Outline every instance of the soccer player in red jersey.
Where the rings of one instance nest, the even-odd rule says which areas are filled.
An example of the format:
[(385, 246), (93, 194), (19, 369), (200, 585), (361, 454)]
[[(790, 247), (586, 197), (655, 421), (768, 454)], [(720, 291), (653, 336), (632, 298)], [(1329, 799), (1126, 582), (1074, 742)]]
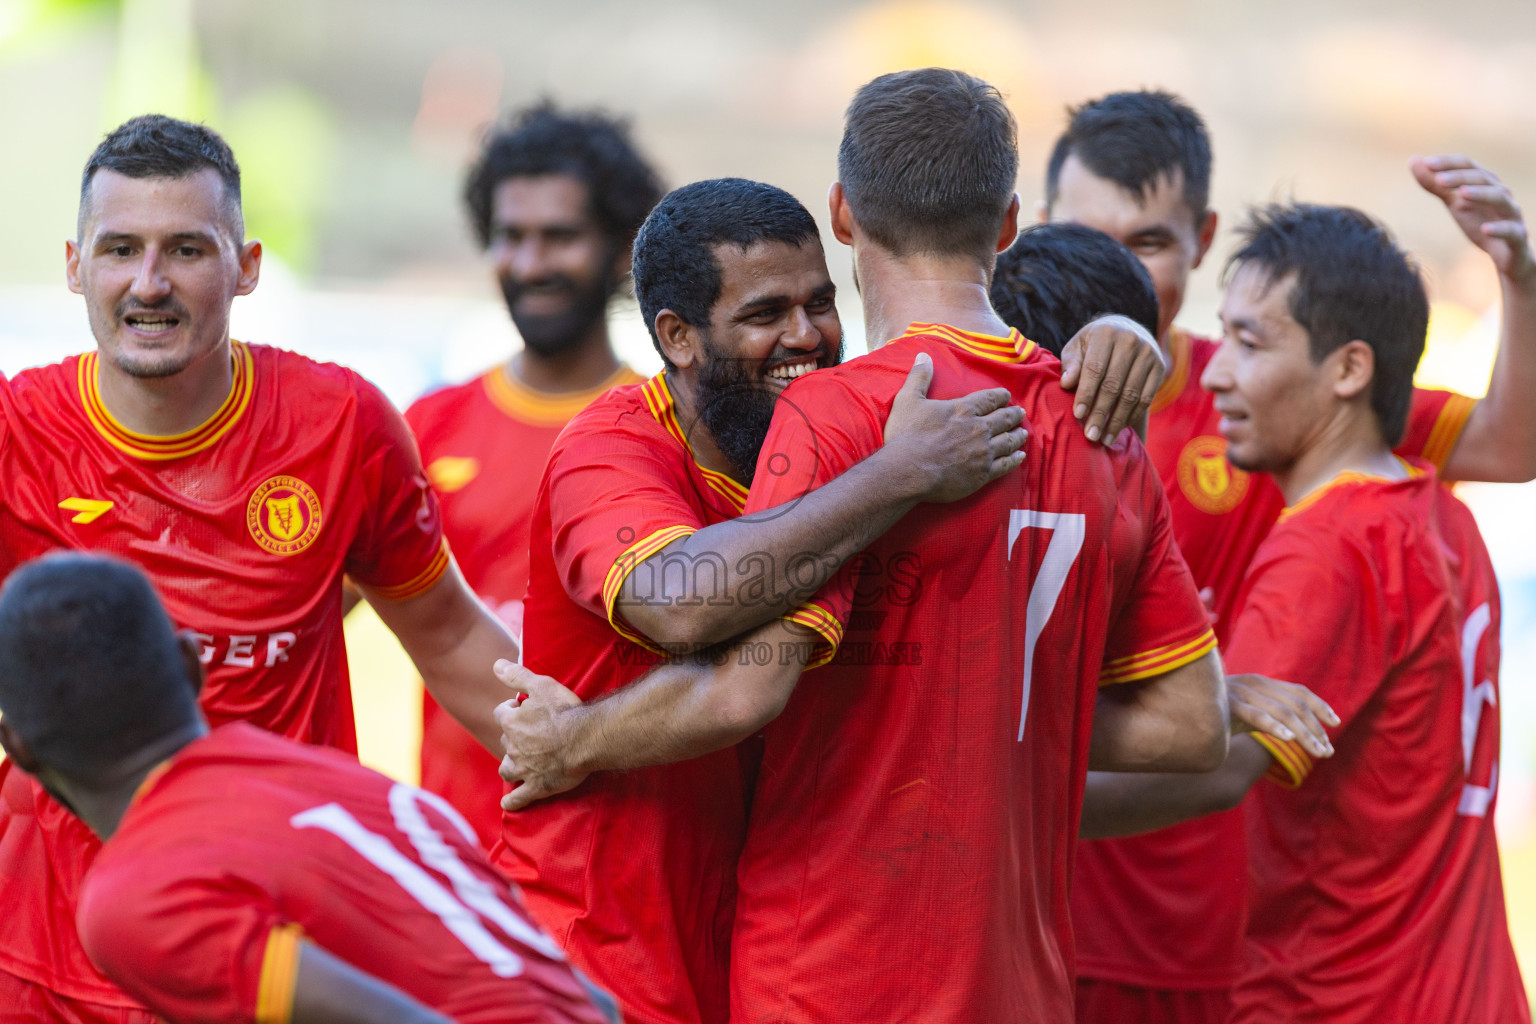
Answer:
[(290, 1022), (304, 1024), (374, 1021), (597, 1024), (605, 1018), (555, 943), (532, 923), (507, 881), (493, 869), (466, 822), (442, 799), (388, 779), (339, 752), (290, 740), (239, 721), (210, 730), (198, 706), (200, 641), (176, 633), (143, 573), (121, 561), (96, 555), (56, 553), (14, 571), (0, 596), (0, 738), (8, 755), (105, 841), (82, 890), (77, 924), (86, 949), (107, 974), (168, 1021)]
[[(1493, 819), (1498, 763), (1498, 590), (1489, 558), (1469, 511), (1439, 484), (1432, 467), (1391, 453), (1408, 420), (1412, 373), (1422, 352), (1429, 306), (1418, 274), (1384, 229), (1353, 209), (1295, 205), (1260, 209), (1243, 233), (1221, 312), (1226, 340), (1202, 376), (1214, 395), (1233, 464), (1272, 475), (1289, 505), (1249, 568), (1227, 650), (1230, 663), (1280, 673), (1311, 688), (1337, 711), (1335, 758), (1321, 765), (1299, 746), (1265, 737), (1238, 737), (1220, 771), (1185, 779), (1099, 775), (1084, 831), (1148, 828), (1234, 804), (1266, 774), (1249, 815), (1251, 902), (1244, 968), (1233, 994), (1232, 1022), (1432, 1020), (1458, 1024), (1531, 1020), (1507, 928)], [(1507, 222), (1489, 234), (1515, 263), (1536, 267), (1536, 259), (1520, 226)]]
[[(668, 370), (642, 385), (616, 388), (577, 415), (552, 448), (533, 519), (524, 664), (567, 681), (586, 699), (621, 688), (674, 650), (737, 619), (753, 624), (793, 608), (795, 579), (812, 588), (894, 517), (920, 499), (964, 494), (1017, 465), (1021, 414), (995, 389), (954, 402), (927, 402), (911, 387), (891, 418), (889, 445), (856, 471), (774, 515), (740, 522), (752, 463), (782, 386), (810, 368), (836, 363), (842, 347), (833, 291), (814, 220), (797, 200), (777, 188), (736, 178), (687, 185), (664, 198), (642, 226), (634, 250), (635, 291)], [(757, 753), (749, 745), (686, 763), (602, 776), (567, 796), (507, 815), (497, 861), (524, 887), (530, 906), (586, 971), (618, 997), (629, 1020), (724, 1022), (735, 881)]]
[[(1226, 694), (1209, 622), (1169, 535), (1165, 497), (1137, 441), (1127, 434), (1106, 450), (1079, 431), (1055, 360), (999, 323), (986, 298), (993, 258), (1016, 234), (1014, 121), (994, 89), (963, 73), (931, 69), (886, 76), (861, 89), (850, 108), (832, 199), (833, 230), (853, 247), (871, 337), (896, 339), (868, 357), (797, 380), (778, 402), (746, 507), (774, 510), (873, 458), (915, 352), (932, 359), (937, 393), (1003, 384), (1026, 411), (1032, 441), (1023, 470), (950, 507), (919, 506), (850, 563), (815, 599), (751, 633), (712, 662), (675, 661), (603, 700), (576, 707), (551, 680), (529, 684), (541, 706), (501, 710), (504, 733), (523, 715), (530, 734), (557, 752), (508, 743), (512, 775), (543, 792), (572, 786), (587, 771), (669, 762), (720, 748), (768, 726), (743, 855), (732, 957), (733, 1020), (949, 1020), (1062, 1019), (1072, 1013), (1071, 931), (1065, 904), (1085, 767), (1203, 770), (1226, 747)], [(830, 663), (793, 691), (802, 668)]]
[[(640, 383), (641, 378), (616, 360), (608, 335), (606, 312), (610, 300), (627, 278), (634, 233), (662, 193), (655, 174), (633, 147), (624, 124), (597, 113), (562, 112), (546, 103), (524, 111), (488, 136), (464, 190), (476, 237), (486, 249), (524, 348), (509, 361), (464, 384), (443, 388), (416, 401), (405, 413), (442, 509), (443, 529), (470, 587), (520, 637), (528, 571), (529, 534), (538, 479), (557, 434), (575, 414), (612, 386)], [(502, 784), (497, 774), (498, 759), (424, 693), (420, 784), (454, 803), (489, 847), (500, 833)]]
[[(197, 634), (209, 677), (202, 704), (213, 725), (240, 719), (295, 739), (356, 751), (341, 623), (341, 576), (356, 579), (446, 707), (495, 741), (494, 706), (506, 691), (485, 666), (517, 651), (510, 636), (465, 587), (442, 538), (440, 520), (407, 426), (379, 391), (351, 371), (265, 346), (230, 341), (229, 304), (258, 283), (261, 243), (244, 239), (237, 164), (223, 140), (205, 128), (153, 115), (132, 120), (109, 135), (89, 160), (84, 174), (78, 239), (67, 244), (68, 283), (84, 296), (98, 350), (16, 375), (0, 391), (0, 474), (8, 483), (0, 520), (0, 575), (51, 549), (113, 552), (138, 564), (155, 580), (175, 622)], [(59, 1007), (20, 1020), (139, 1020), (146, 1014), (91, 967), (74, 934), (73, 911), (81, 877), (98, 847), (93, 836), (22, 774), (0, 765), (0, 881), (8, 900), (0, 921), (0, 1006), (30, 1006), (45, 998)]]
[[(1152, 402), (1147, 445), (1169, 497), (1176, 539), (1214, 615), (1218, 638), (1230, 636), (1240, 581), (1285, 503), (1273, 481), (1230, 464), (1212, 398), (1198, 384), (1218, 345), (1174, 326), (1190, 273), (1201, 264), (1215, 234), (1216, 214), (1209, 206), (1210, 141), (1197, 113), (1166, 92), (1115, 93), (1079, 107), (1051, 154), (1042, 218), (1083, 223), (1114, 236), (1139, 256), (1158, 287), (1163, 342), (1173, 366)], [(1082, 844), (1074, 884), (1074, 918), (1079, 939), (1080, 1024), (1109, 1024), (1125, 1019), (1201, 1024), (1226, 1018), (1226, 993), (1237, 976), (1246, 884), (1241, 821), (1235, 811), (1129, 839)], [(1536, 475), (1536, 407), (1523, 398), (1536, 388), (1536, 276), (1520, 277), (1496, 257), (1504, 294), (1504, 333), (1487, 398), (1477, 401), (1450, 392), (1416, 389), (1399, 453), (1432, 461), (1447, 479), (1518, 480)], [(1436, 157), (1414, 162), (1415, 178), (1446, 205), (1473, 243), (1493, 253), (1501, 242), (1483, 228), (1519, 222), (1519, 211), (1497, 179), (1463, 157)]]

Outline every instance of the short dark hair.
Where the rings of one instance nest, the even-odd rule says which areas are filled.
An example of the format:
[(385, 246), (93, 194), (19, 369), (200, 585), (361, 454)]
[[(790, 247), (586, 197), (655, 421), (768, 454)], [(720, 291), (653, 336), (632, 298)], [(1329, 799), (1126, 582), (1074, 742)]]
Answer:
[(656, 334), (655, 321), (660, 311), (670, 308), (685, 324), (706, 326), (723, 286), (721, 266), (714, 249), (725, 244), (744, 250), (759, 242), (782, 242), (796, 247), (821, 240), (814, 218), (794, 196), (775, 186), (740, 178), (722, 178), (695, 182), (676, 189), (662, 198), (642, 224), (634, 242), (633, 275), (635, 294), (656, 348), (670, 367)]
[(1068, 156), (1075, 155), (1094, 175), (1111, 180), (1143, 200), (1161, 179), (1171, 179), (1175, 172), (1182, 172), (1183, 199), (1198, 223), (1208, 210), (1212, 155), (1207, 127), (1198, 113), (1176, 95), (1159, 89), (1113, 93), (1069, 109), (1069, 126), (1056, 142), (1048, 162), (1046, 186), (1047, 204), (1052, 206), (1058, 197), (1060, 172)]
[(1376, 360), (1370, 398), (1385, 441), (1394, 446), (1402, 441), (1411, 401), (1414, 374), (1423, 353), (1429, 317), (1429, 301), (1420, 273), (1410, 255), (1398, 246), (1388, 229), (1361, 211), (1345, 207), (1292, 203), (1253, 208), (1249, 221), (1238, 230), (1240, 247), (1229, 260), (1222, 279), (1227, 282), (1239, 268), (1253, 266), (1270, 285), (1294, 274), (1296, 279), (1287, 304), (1292, 318), (1308, 332), (1310, 357), (1316, 363), (1351, 340), (1362, 340), (1371, 346)]
[(913, 253), (992, 256), (1002, 223), (1017, 186), (1018, 158), (1015, 120), (996, 87), (956, 69), (929, 68), (883, 75), (860, 88), (848, 107), (838, 157), (839, 180), (854, 218), (871, 239), (898, 256)]
[(200, 712), (172, 624), (144, 573), (131, 565), (106, 556), (74, 552), (52, 554), (30, 562), (13, 572), (0, 592), (0, 711), (41, 762), (72, 778), (88, 781), (99, 778), (125, 758), (197, 720)]
[(157, 114), (135, 116), (107, 134), (88, 159), (82, 174), (80, 196), (80, 219), (83, 226), (93, 178), (99, 170), (106, 169), (131, 178), (184, 178), (210, 167), (217, 172), (224, 186), (224, 203), (238, 234), (243, 236), (244, 225), (241, 210), (241, 172), (232, 151), (223, 138), (209, 127)]
[(1099, 231), (1074, 223), (1037, 224), (1025, 230), (1008, 250), (998, 256), (991, 292), (991, 302), (1003, 321), (1058, 357), (1066, 343), (1087, 323), (1104, 314), (1123, 314), (1145, 327), (1155, 338), (1158, 327), (1158, 299), (1150, 275), (1137, 257), (1118, 241)]
[(500, 183), (510, 178), (562, 175), (577, 179), (587, 187), (590, 213), (616, 245), (627, 248), (645, 217), (664, 191), (656, 173), (635, 148), (626, 121), (598, 111), (561, 111), (547, 100), (515, 113), (487, 134), (481, 152), (467, 175), (464, 197), (475, 234), (483, 248), (490, 244), (493, 192)]

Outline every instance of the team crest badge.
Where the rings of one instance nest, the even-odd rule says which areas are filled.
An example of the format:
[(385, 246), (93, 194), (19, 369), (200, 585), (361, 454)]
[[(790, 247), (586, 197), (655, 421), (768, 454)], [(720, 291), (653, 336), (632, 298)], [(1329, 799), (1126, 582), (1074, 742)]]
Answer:
[(1250, 482), (1248, 473), (1231, 465), (1227, 460), (1225, 439), (1215, 436), (1201, 436), (1190, 441), (1181, 452), (1176, 470), (1181, 492), (1196, 508), (1209, 514), (1222, 514), (1232, 511), (1240, 502), (1246, 493)]
[(262, 483), (253, 494), (247, 508), (247, 527), (255, 542), (269, 552), (285, 556), (295, 554), (308, 547), (318, 535), (322, 522), (322, 509), (317, 493), (300, 479), (288, 476), (276, 476)]

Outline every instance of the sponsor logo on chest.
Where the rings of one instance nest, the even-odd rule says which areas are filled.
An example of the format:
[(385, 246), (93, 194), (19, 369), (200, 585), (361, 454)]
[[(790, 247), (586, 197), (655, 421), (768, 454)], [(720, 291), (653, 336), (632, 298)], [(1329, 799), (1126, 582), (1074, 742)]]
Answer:
[(1220, 437), (1207, 435), (1194, 438), (1181, 451), (1177, 467), (1177, 476), (1181, 492), (1190, 503), (1203, 512), (1218, 515), (1232, 511), (1242, 500), (1249, 488), (1250, 480), (1248, 473), (1231, 465), (1226, 458), (1226, 440)]

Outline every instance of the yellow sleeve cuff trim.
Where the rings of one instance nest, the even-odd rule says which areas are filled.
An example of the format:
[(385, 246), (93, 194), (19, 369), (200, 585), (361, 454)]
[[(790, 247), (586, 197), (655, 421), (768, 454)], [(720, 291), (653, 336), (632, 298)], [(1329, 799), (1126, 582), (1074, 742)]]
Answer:
[(602, 594), (603, 605), (612, 628), (626, 639), (638, 644), (655, 653), (665, 653), (646, 637), (627, 627), (617, 612), (616, 602), (625, 580), (644, 561), (677, 540), (694, 534), (698, 530), (692, 526), (676, 525), (658, 530), (634, 543), (616, 558), (605, 579)]
[(303, 930), (298, 924), (289, 923), (275, 926), (268, 935), (261, 968), (255, 1015), (255, 1024), (289, 1024), (292, 1013), (303, 934)]
[(1208, 628), (1194, 639), (1106, 661), (1102, 666), (1099, 681), (1100, 686), (1124, 683), (1167, 673), (1201, 658), (1217, 647), (1214, 631)]
[(1423, 457), (1442, 472), (1478, 400), (1460, 394), (1451, 394), (1442, 408), (1424, 445)]
[(1273, 763), (1266, 772), (1265, 777), (1285, 788), (1292, 789), (1298, 788), (1310, 773), (1314, 765), (1314, 759), (1294, 741), (1286, 741), (1261, 733), (1249, 733), (1253, 738), (1273, 756)]
[(446, 538), (441, 543), (436, 553), (425, 569), (407, 582), (393, 586), (375, 587), (375, 591), (383, 598), (393, 601), (401, 601), (420, 595), (437, 583), (447, 571), (452, 559), (451, 554)]
[(780, 617), (786, 621), (793, 622), (816, 632), (821, 638), (816, 644), (816, 648), (805, 666), (807, 670), (823, 666), (833, 659), (844, 635), (844, 627), (833, 614), (812, 601)]

